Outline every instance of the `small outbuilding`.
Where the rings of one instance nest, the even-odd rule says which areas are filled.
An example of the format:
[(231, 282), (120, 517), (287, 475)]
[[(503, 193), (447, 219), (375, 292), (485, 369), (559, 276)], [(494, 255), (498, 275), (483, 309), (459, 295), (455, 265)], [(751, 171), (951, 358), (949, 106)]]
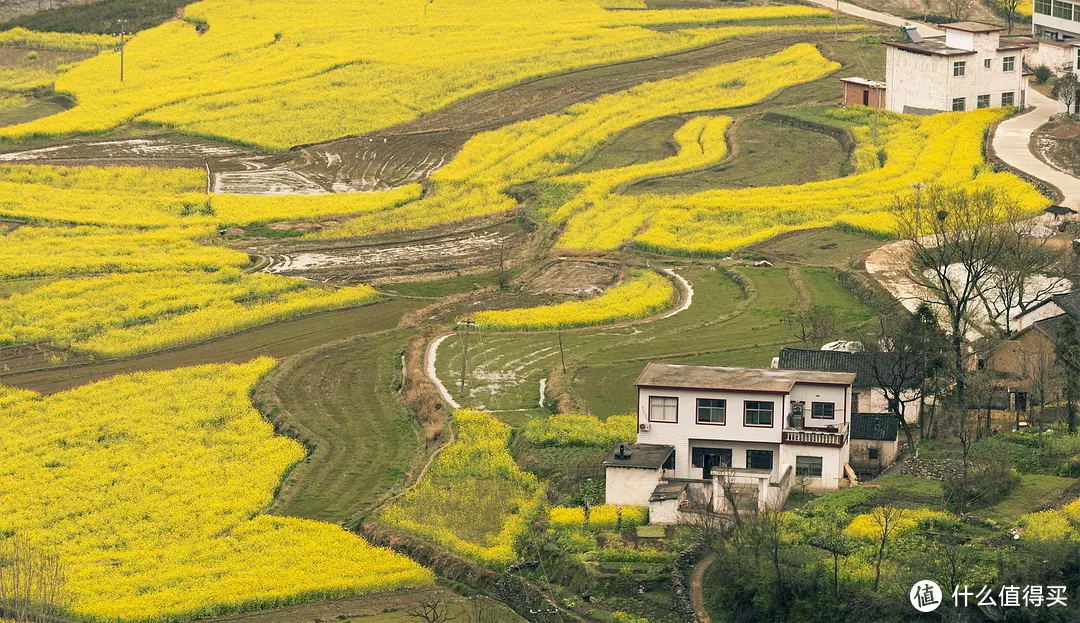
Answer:
[(843, 106), (864, 106), (877, 109), (884, 109), (886, 102), (886, 86), (884, 82), (873, 81), (857, 77), (840, 78), (843, 86)]
[(858, 472), (879, 473), (894, 462), (898, 453), (898, 435), (899, 427), (897, 418), (889, 413), (855, 413), (852, 417), (852, 423), (850, 439), (850, 453), (849, 464)]

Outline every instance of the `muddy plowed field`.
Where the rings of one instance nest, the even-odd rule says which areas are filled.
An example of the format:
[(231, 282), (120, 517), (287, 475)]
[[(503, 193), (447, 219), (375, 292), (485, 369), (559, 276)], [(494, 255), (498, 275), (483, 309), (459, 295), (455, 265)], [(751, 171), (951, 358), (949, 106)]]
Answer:
[(359, 245), (349, 241), (335, 245), (324, 242), (261, 241), (242, 247), (245, 252), (265, 260), (261, 271), (335, 284), (383, 282), (407, 280), (422, 275), (428, 278), (445, 275), (498, 270), (500, 254), (505, 265), (516, 262), (529, 246), (530, 233), (515, 221), (499, 224), (488, 228), (441, 234), (433, 234), (410, 240)]

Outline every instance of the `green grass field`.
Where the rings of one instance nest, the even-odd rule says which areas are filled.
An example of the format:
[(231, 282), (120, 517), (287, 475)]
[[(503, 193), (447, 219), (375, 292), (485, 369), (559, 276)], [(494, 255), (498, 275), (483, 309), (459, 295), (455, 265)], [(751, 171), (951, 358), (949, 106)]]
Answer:
[[(784, 320), (797, 295), (789, 268), (736, 268), (733, 273), (711, 267), (686, 269), (680, 273), (695, 287), (693, 306), (676, 316), (652, 322), (616, 328), (599, 328), (561, 332), (572, 395), (585, 410), (601, 417), (635, 411), (633, 381), (648, 361), (659, 360), (680, 363), (767, 367), (781, 346), (798, 342)], [(505, 421), (516, 425), (537, 414), (551, 410), (540, 406), (540, 382), (562, 367), (557, 333), (531, 333), (499, 334), (473, 333), (470, 338), (469, 359), (464, 393), (459, 390), (464, 336), (456, 334), (442, 343), (437, 360), (437, 373), (462, 405), (493, 410)], [(797, 273), (814, 303), (826, 307), (837, 319), (844, 335), (857, 336), (857, 328), (871, 317), (871, 312), (841, 286), (830, 269), (804, 268)], [(750, 285), (749, 297), (732, 277), (740, 274)]]

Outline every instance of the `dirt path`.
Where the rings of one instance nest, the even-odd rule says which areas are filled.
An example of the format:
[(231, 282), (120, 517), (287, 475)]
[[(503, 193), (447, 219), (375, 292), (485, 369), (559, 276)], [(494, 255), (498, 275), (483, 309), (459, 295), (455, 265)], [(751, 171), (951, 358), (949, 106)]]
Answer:
[(695, 615), (700, 623), (712, 623), (712, 620), (705, 605), (703, 593), (704, 576), (710, 566), (716, 559), (716, 554), (709, 554), (695, 565), (691, 576), (690, 587), (691, 602), (695, 611)]
[(919, 33), (925, 37), (940, 36), (945, 33), (924, 23), (917, 22), (879, 11), (868, 9), (846, 2), (838, 2), (834, 0), (803, 0), (807, 3), (836, 11), (838, 6), (841, 13), (867, 20), (891, 26), (899, 27), (906, 24), (913, 24), (917, 26)]

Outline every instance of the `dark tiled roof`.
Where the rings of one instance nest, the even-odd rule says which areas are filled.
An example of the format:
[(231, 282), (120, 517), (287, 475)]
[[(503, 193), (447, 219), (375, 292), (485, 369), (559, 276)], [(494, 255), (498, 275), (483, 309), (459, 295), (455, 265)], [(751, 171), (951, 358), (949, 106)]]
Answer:
[(688, 486), (688, 483), (674, 482), (665, 482), (657, 485), (650, 497), (650, 502), (679, 499)]
[(649, 444), (636, 444), (625, 444), (627, 458), (617, 458), (619, 446), (615, 447), (605, 458), (602, 464), (606, 466), (651, 469), (660, 469), (674, 452), (674, 447), (669, 445)]
[[(778, 360), (778, 368), (796, 370), (814, 370), (855, 373), (856, 377), (854, 385), (858, 387), (872, 387), (877, 385), (874, 372), (875, 359), (891, 357), (889, 353), (838, 351), (782, 348)], [(880, 369), (885, 373), (888, 369), (884, 364)]]
[(636, 386), (753, 391), (783, 393), (790, 393), (795, 383), (849, 384), (854, 381), (853, 375), (837, 371), (818, 371), (811, 368), (806, 371), (796, 368), (786, 370), (666, 364), (660, 363), (649, 363), (636, 382)]
[(1078, 212), (1072, 209), (1065, 206), (1057, 205), (1051, 205), (1045, 209), (1045, 211), (1052, 214), (1061, 215), (1075, 214)]
[(854, 413), (852, 417), (850, 434), (850, 438), (856, 440), (869, 440), (896, 441), (899, 427), (897, 418), (891, 414), (885, 413)]

